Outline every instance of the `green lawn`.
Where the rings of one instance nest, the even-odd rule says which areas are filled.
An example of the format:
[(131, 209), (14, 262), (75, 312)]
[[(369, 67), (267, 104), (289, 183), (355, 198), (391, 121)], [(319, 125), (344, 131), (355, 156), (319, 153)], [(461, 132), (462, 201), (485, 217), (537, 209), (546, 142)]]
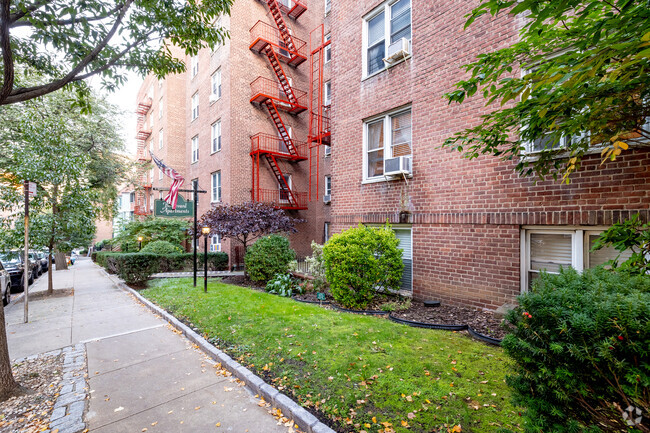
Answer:
[(509, 401), (509, 391), (504, 381), (510, 362), (500, 348), (488, 346), (459, 333), (411, 328), (380, 318), (343, 313), (240, 287), (211, 282), (205, 295), (201, 287), (193, 288), (191, 279), (152, 280), (142, 294), (176, 315), (193, 323), (217, 346), (274, 384), (279, 389), (304, 405), (335, 421), (337, 431), (372, 432), (429, 432), (451, 431), (459, 424), (464, 432), (496, 432), (502, 427), (520, 432), (518, 410)]

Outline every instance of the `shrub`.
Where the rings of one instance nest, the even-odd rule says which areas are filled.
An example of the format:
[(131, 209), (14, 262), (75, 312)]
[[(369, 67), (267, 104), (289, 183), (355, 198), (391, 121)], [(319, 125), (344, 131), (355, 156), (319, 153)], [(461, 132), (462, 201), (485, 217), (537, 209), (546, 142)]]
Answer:
[(159, 266), (160, 256), (155, 254), (145, 253), (124, 253), (122, 254), (115, 254), (107, 257), (107, 267), (115, 271), (118, 276), (128, 284), (141, 285), (149, 278), (151, 274), (158, 272)]
[(398, 247), (399, 242), (389, 225), (379, 228), (366, 227), (360, 224), (359, 227), (349, 229), (340, 234), (335, 234), (325, 245), (323, 249), (323, 256), (327, 281), (329, 282), (332, 296), (341, 304), (350, 308), (365, 308), (374, 298), (377, 288), (392, 289), (399, 289), (400, 280), (403, 272), (402, 251)]
[(543, 274), (535, 283), (531, 292), (519, 296), (519, 306), (508, 313), (507, 318), (516, 328), (504, 338), (502, 346), (515, 362), (515, 374), (506, 378), (513, 391), (515, 403), (525, 406), (526, 432), (541, 432), (623, 431), (628, 429), (622, 413), (630, 406), (640, 409), (647, 420), (650, 408), (650, 361), (648, 356), (650, 345), (650, 278), (597, 268), (580, 274), (571, 269), (561, 271), (559, 275)]
[(295, 293), (303, 293), (301, 286), (298, 285), (293, 277), (289, 274), (277, 274), (267, 283), (266, 287), (266, 291), (272, 294), (276, 294), (280, 296), (287, 297), (291, 297)]
[(142, 248), (141, 253), (150, 253), (163, 255), (184, 253), (180, 246), (175, 245), (170, 242), (162, 240), (158, 240), (149, 243)]
[(245, 264), (248, 275), (254, 281), (267, 281), (277, 274), (285, 274), (288, 270), (288, 263), (296, 257), (295, 251), (291, 249), (288, 239), (282, 236), (273, 234), (261, 238), (247, 250), (245, 257)]

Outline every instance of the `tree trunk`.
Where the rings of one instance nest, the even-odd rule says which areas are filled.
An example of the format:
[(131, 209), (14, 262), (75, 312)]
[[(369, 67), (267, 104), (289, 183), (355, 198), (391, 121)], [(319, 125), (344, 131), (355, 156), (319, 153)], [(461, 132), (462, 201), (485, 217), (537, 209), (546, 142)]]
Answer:
[(56, 270), (64, 270), (68, 269), (67, 265), (67, 261), (65, 253), (60, 251), (56, 250), (55, 257), (56, 266)]
[(48, 249), (48, 287), (47, 294), (49, 295), (53, 294), (53, 271), (52, 252), (52, 248), (51, 245)]
[(18, 384), (13, 377), (9, 355), (5, 322), (4, 308), (0, 307), (0, 401), (4, 401), (13, 396), (26, 394), (27, 390)]

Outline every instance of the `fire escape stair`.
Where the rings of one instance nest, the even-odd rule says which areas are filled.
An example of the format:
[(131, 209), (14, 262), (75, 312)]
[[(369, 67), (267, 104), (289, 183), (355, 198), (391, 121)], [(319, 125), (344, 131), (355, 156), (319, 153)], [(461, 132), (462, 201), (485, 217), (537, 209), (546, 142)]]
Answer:
[(291, 189), (288, 185), (276, 158), (272, 155), (267, 154), (265, 157), (280, 187), (280, 189), (286, 196), (286, 198), (289, 203), (289, 207), (298, 208), (298, 203)]
[(293, 156), (299, 156), (295, 146), (293, 141), (289, 135), (285, 125), (280, 116), (277, 108), (274, 102), (270, 98), (264, 103), (267, 107), (271, 117), (282, 140), (285, 144), (289, 153)]
[(286, 46), (291, 52), (296, 52), (296, 48), (292, 37), (290, 33), (286, 23), (283, 17), (279, 6), (277, 0), (267, 0), (266, 2), (269, 7), (271, 13), (273, 17), (277, 27)]

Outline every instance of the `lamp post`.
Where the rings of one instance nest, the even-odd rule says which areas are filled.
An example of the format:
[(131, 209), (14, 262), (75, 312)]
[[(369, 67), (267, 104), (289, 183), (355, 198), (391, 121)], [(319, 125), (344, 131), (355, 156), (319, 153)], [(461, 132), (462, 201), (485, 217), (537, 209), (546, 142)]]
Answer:
[(207, 293), (207, 288), (208, 268), (208, 262), (207, 258), (208, 248), (208, 239), (210, 231), (210, 227), (203, 227), (202, 229), (202, 233), (205, 237), (204, 248), (204, 292)]
[(142, 242), (143, 238), (144, 237), (140, 236), (136, 239), (138, 239), (138, 251), (140, 251), (142, 247)]

